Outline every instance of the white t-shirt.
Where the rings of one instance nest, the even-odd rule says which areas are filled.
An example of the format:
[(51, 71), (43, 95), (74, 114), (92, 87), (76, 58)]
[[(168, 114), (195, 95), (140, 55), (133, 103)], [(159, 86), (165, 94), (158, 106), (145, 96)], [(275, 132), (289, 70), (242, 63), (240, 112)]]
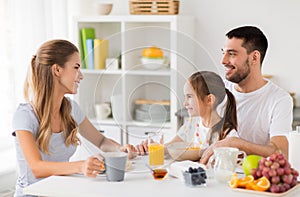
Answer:
[[(210, 128), (208, 128), (203, 125), (200, 117), (188, 117), (183, 126), (178, 130), (177, 134), (184, 142), (193, 143), (199, 143), (201, 148), (203, 149), (208, 147), (209, 145)], [(236, 130), (231, 130), (227, 136), (225, 137), (238, 137), (238, 134)], [(212, 142), (216, 142), (218, 138), (218, 135), (214, 135), (212, 138)]]
[(276, 85), (272, 82), (268, 80), (267, 84), (262, 87), (254, 92), (246, 93), (241, 93), (236, 91), (234, 87), (234, 83), (225, 80), (225, 86), (232, 92), (235, 97), (237, 103), (237, 107), (238, 133), (241, 138), (254, 143), (266, 145), (269, 143), (270, 137), (274, 136), (287, 135), (292, 129), (292, 113), (293, 108), (292, 99), (288, 93)]
[[(37, 138), (37, 134), (39, 126), (39, 123), (37, 118), (32, 107), (29, 103), (25, 103), (19, 105), (14, 115), (12, 124), (13, 128), (13, 136), (15, 131), (20, 130), (26, 130), (33, 133), (35, 139)], [(64, 142), (63, 132), (58, 133), (52, 133), (49, 145), (49, 150), (51, 154), (49, 155), (41, 151), (40, 152), (43, 160), (48, 161), (54, 161), (67, 162), (76, 150), (76, 146), (72, 145), (67, 147)], [(16, 186), (15, 196), (23, 196), (22, 192), (22, 188), (40, 180), (35, 177), (32, 172), (25, 159), (20, 146), (17, 137), (14, 138), (17, 157), (18, 177), (17, 181)], [(72, 109), (71, 113), (78, 125), (84, 120), (85, 114), (81, 110), (76, 102), (70, 99)]]

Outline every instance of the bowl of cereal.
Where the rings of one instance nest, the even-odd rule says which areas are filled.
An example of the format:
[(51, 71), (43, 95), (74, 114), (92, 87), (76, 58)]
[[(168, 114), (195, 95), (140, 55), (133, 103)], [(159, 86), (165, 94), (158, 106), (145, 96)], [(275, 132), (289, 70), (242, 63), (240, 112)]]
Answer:
[(186, 160), (196, 161), (200, 159), (200, 156), (202, 152), (200, 146), (201, 145), (196, 143), (182, 142), (176, 142), (168, 145), (167, 146), (167, 151), (171, 158), (177, 161), (181, 161)]

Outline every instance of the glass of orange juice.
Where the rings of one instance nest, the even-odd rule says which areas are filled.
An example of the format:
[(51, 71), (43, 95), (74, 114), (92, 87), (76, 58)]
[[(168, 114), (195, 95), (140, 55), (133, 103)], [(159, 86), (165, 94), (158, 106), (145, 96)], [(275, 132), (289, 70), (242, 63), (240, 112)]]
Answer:
[(152, 166), (156, 166), (163, 165), (164, 163), (164, 144), (163, 133), (159, 132), (149, 132), (148, 135), (148, 142), (149, 160), (149, 165)]

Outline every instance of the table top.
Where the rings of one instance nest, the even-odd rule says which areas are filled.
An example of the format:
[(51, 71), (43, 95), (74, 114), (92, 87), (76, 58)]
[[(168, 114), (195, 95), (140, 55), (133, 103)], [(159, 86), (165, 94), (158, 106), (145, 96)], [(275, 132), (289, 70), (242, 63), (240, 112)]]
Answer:
[[(51, 176), (29, 186), (22, 191), (27, 194), (42, 196), (87, 196), (91, 197), (95, 196), (99, 197), (136, 196), (140, 197), (173, 196), (198, 196), (203, 194), (208, 196), (237, 197), (244, 196), (242, 197), (269, 196), (283, 196), (266, 192), (256, 193), (258, 192), (251, 192), (243, 190), (233, 190), (226, 184), (217, 182), (214, 178), (208, 178), (206, 187), (196, 187), (194, 188), (186, 186), (182, 180), (169, 175), (165, 180), (154, 180), (151, 173), (144, 165), (144, 158), (139, 157), (135, 159), (134, 158), (132, 168), (127, 172), (126, 172), (124, 181), (120, 182), (107, 182), (105, 175), (100, 175), (95, 178), (89, 178), (82, 175), (60, 176)], [(291, 197), (300, 196), (300, 188), (296, 188), (284, 195), (284, 196)]]

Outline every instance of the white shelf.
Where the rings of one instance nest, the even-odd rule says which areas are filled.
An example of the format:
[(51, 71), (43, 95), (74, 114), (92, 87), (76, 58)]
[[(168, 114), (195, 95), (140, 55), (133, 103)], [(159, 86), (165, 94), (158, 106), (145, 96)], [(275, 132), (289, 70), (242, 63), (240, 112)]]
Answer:
[(104, 74), (118, 75), (122, 74), (122, 71), (120, 70), (107, 70), (103, 69), (103, 70), (98, 69), (100, 70), (94, 69), (81, 69), (82, 73), (85, 74), (97, 74), (95, 75)]
[[(177, 127), (177, 118), (174, 113), (182, 108), (183, 101), (183, 86), (186, 80), (196, 69), (194, 59), (193, 39), (194, 31), (194, 20), (192, 16), (169, 15), (153, 15), (149, 16), (139, 15), (127, 15), (123, 16), (111, 15), (106, 16), (94, 16), (74, 17), (74, 23), (72, 32), (74, 41), (80, 47), (80, 40), (79, 33), (81, 28), (87, 27), (91, 27), (95, 29), (96, 38), (107, 39), (109, 44), (109, 58), (115, 58), (119, 59), (121, 67), (119, 70), (95, 70), (81, 69), (84, 75), (84, 79), (80, 84), (78, 94), (75, 98), (89, 117), (95, 117), (93, 106), (96, 103), (111, 102), (111, 96), (119, 95), (119, 99), (116, 103), (118, 106), (114, 113), (118, 116), (117, 119), (97, 120), (93, 119), (92, 123), (99, 127), (105, 126), (105, 130), (110, 127), (117, 132), (120, 127), (121, 137), (121, 143), (125, 144), (131, 141), (137, 142), (133, 134), (142, 134), (149, 130), (160, 129), (167, 133), (170, 137), (176, 135)], [(135, 121), (134, 118), (135, 114), (134, 103), (136, 99), (163, 100), (170, 100), (170, 121), (165, 123), (151, 123)], [(151, 46), (156, 46), (162, 49), (166, 58), (168, 59), (168, 66), (160, 69), (154, 70), (144, 68), (140, 60), (143, 48)]]
[(130, 121), (125, 124), (128, 126), (143, 127), (151, 127), (160, 128), (164, 128), (168, 129), (173, 127), (172, 126), (170, 122), (157, 122), (153, 123), (138, 121)]

